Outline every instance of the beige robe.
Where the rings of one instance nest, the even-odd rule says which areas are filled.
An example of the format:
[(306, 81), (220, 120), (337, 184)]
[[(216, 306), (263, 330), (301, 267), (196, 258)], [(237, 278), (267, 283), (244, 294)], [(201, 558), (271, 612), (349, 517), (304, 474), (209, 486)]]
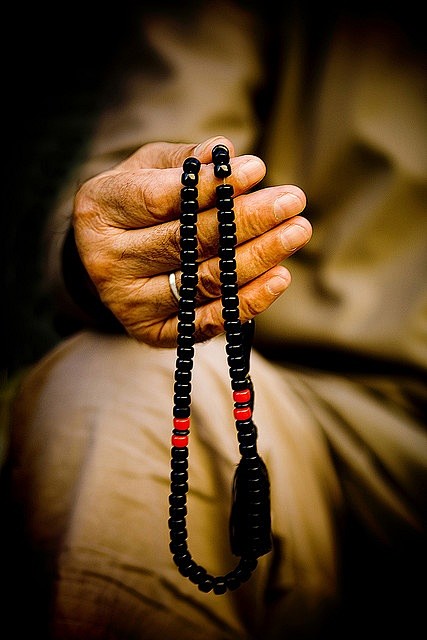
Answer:
[[(376, 632), (419, 623), (421, 606), (411, 581), (423, 565), (426, 501), (427, 438), (423, 414), (427, 352), (427, 263), (425, 75), (394, 32), (370, 24), (337, 23), (324, 51), (309, 58), (304, 24), (284, 22), (276, 63), (281, 78), (267, 125), (257, 120), (252, 98), (266, 74), (260, 54), (265, 43), (261, 24), (247, 12), (222, 2), (202, 3), (197, 29), (186, 21), (153, 17), (144, 22), (141, 37), (156, 53), (154, 70), (133, 50), (132, 65), (122, 64), (119, 87), (112, 76), (115, 100), (105, 106), (86, 161), (63, 191), (47, 234), (50, 241), (49, 281), (58, 282), (59, 232), (67, 227), (73, 191), (80, 181), (117, 162), (145, 142), (155, 140), (196, 142), (219, 133), (233, 138), (238, 153), (259, 150), (267, 165), (267, 184), (296, 183), (308, 196), (307, 214), (314, 226), (313, 241), (287, 262), (293, 277), (291, 288), (256, 321), (259, 350), (275, 354), (275, 364), (256, 351), (250, 364), (256, 394), (255, 421), (259, 429), (259, 447), (270, 473), (274, 551), (261, 559), (252, 579), (240, 589), (220, 597), (202, 593), (178, 573), (168, 548), (168, 493), (174, 350), (155, 350), (125, 337), (83, 332), (64, 341), (30, 371), (14, 407), (14, 479), (26, 513), (31, 540), (53, 585), (52, 638), (166, 640), (271, 639), (333, 637), (336, 625), (342, 637), (361, 637), (368, 619)], [(222, 336), (196, 348), (190, 448), (189, 546), (195, 560), (214, 573), (228, 572), (237, 563), (228, 550), (227, 530), (232, 476), (238, 455)], [(379, 553), (364, 557), (365, 536)], [(329, 352), (340, 355), (339, 371), (328, 357)], [(343, 597), (345, 606), (336, 620), (335, 607)], [(347, 562), (356, 573), (348, 586)], [(305, 352), (303, 366), (297, 354)]]

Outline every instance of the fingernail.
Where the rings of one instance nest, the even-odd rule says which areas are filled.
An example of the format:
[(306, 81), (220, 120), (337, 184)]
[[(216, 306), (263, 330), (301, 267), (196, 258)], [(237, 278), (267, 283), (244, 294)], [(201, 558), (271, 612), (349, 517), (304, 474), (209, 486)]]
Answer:
[(301, 212), (303, 208), (301, 200), (297, 196), (292, 193), (287, 193), (282, 195), (275, 200), (273, 209), (275, 217), (279, 221), (284, 219), (290, 216)]
[(289, 284), (289, 279), (279, 275), (275, 275), (269, 280), (266, 286), (267, 290), (274, 296), (278, 296), (285, 291)]
[(298, 224), (289, 224), (282, 232), (281, 237), (283, 245), (286, 250), (290, 252), (295, 250), (299, 248), (309, 240), (309, 233), (305, 228)]
[(243, 164), (239, 166), (236, 172), (238, 179), (242, 182), (248, 183), (246, 182), (254, 183), (258, 181), (264, 177), (265, 173), (265, 164), (259, 159), (255, 159), (253, 158), (248, 160)]

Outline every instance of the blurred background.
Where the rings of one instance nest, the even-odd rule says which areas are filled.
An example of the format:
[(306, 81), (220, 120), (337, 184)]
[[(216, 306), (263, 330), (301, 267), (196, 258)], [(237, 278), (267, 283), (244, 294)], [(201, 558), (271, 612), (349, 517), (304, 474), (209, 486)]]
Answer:
[(108, 65), (122, 34), (127, 32), (126, 22), (131, 20), (133, 2), (121, 3), (120, 12), (109, 13), (101, 2), (90, 3), (90, 9), (79, 1), (69, 4), (68, 9), (61, 5), (17, 5), (11, 8), (3, 22), (8, 44), (4, 46), (3, 104), (5, 115), (3, 134), (3, 212), (1, 283), (3, 306), (3, 325), (1, 350), (0, 407), (0, 452), (3, 456), (7, 428), (8, 402), (24, 370), (48, 351), (59, 339), (52, 315), (51, 301), (43, 288), (41, 262), (43, 254), (42, 235), (47, 215), (54, 203), (60, 184), (86, 151), (84, 145), (97, 113), (100, 86)]

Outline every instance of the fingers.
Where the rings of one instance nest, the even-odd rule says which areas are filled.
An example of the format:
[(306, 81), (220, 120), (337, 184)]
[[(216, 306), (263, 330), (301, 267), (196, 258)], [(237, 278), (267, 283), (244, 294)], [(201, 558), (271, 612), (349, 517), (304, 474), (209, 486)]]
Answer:
[[(149, 310), (142, 316), (135, 317), (133, 322), (129, 319), (126, 325), (129, 334), (136, 338), (154, 346), (171, 347), (176, 346), (177, 328), (177, 321), (176, 310), (178, 305), (171, 292), (166, 290), (168, 286), (168, 279), (166, 275), (157, 277), (162, 279), (162, 290), (157, 289), (157, 295), (149, 298), (156, 309), (157, 315), (151, 317), (159, 317), (158, 311), (165, 312), (167, 307), (174, 306), (175, 312), (160, 321), (147, 322), (145, 318), (150, 317)], [(287, 269), (281, 265), (277, 266), (248, 283), (239, 290), (239, 315), (242, 323), (265, 311), (290, 285), (291, 277)], [(222, 305), (220, 297), (201, 306), (196, 306), (195, 313), (195, 342), (202, 342), (222, 333), (224, 329), (224, 322), (222, 316)], [(152, 278), (145, 283), (151, 288), (157, 278)]]
[[(312, 231), (310, 223), (302, 216), (296, 216), (282, 225), (236, 248), (236, 258), (238, 282), (244, 320), (251, 318), (265, 309), (285, 290), (290, 282), (289, 272), (283, 266), (277, 265), (303, 246), (310, 240)], [(196, 328), (200, 335), (204, 334), (205, 324), (210, 337), (214, 328), (218, 334), (222, 329), (221, 284), (218, 258), (214, 257), (200, 263), (198, 269), (198, 291), (195, 304), (202, 307)], [(145, 318), (175, 316), (179, 304), (171, 287), (168, 275), (163, 274), (150, 278), (145, 278), (139, 292), (145, 298)], [(178, 291), (180, 286), (180, 272), (176, 272), (175, 277), (176, 286)], [(175, 332), (168, 339), (173, 340)]]
[[(268, 188), (235, 198), (234, 205), (237, 234), (237, 242), (241, 244), (262, 235), (303, 210), (306, 202), (305, 194), (295, 185)], [(121, 260), (127, 259), (129, 268), (143, 276), (158, 274), (179, 269), (180, 255), (180, 246), (179, 221), (175, 220), (147, 229), (129, 231), (124, 234), (117, 230), (116, 253)], [(199, 260), (203, 261), (218, 254), (218, 225), (216, 208), (199, 213), (197, 227)]]
[[(260, 236), (236, 247), (236, 258), (238, 282), (239, 287), (242, 287), (271, 269), (300, 249), (310, 240), (312, 233), (311, 225), (305, 218), (298, 216), (277, 228), (275, 228)], [(198, 300), (200, 304), (212, 298), (221, 296), (219, 262), (217, 258), (212, 258), (203, 262), (199, 266)]]
[[(146, 228), (180, 217), (182, 161), (178, 167), (155, 168), (135, 168), (136, 160), (129, 164), (127, 160), (114, 169), (85, 183), (76, 196), (75, 208), (80, 218), (95, 218), (99, 227), (114, 227), (125, 230)], [(236, 195), (243, 193), (256, 185), (265, 176), (266, 168), (261, 159), (255, 156), (247, 155), (231, 159), (232, 173), (228, 181), (233, 185)], [(214, 175), (212, 164), (202, 164), (199, 176), (199, 209), (205, 209), (214, 205), (215, 189), (219, 182)], [(180, 147), (166, 156), (170, 162), (176, 164), (177, 160), (183, 161), (191, 151), (200, 155), (205, 162), (209, 162), (208, 151), (214, 145), (210, 144), (201, 145), (201, 151), (187, 145), (185, 154)], [(167, 145), (163, 143), (160, 148), (166, 153), (164, 146), (178, 147), (176, 145)], [(157, 166), (166, 160), (157, 157)]]
[[(216, 188), (221, 181), (216, 178), (210, 161), (213, 145), (224, 142), (234, 154), (231, 142), (221, 136), (207, 140), (198, 146), (157, 143), (146, 145), (117, 167), (85, 183), (76, 195), (73, 221), (78, 249), (84, 264), (103, 301), (136, 339), (158, 347), (175, 346), (178, 303), (170, 288), (169, 273), (180, 269), (180, 223), (182, 162), (193, 154), (201, 160), (198, 187), (199, 214), (197, 223), (199, 287), (196, 302), (196, 341), (205, 340), (223, 331), (220, 278), (218, 256), (218, 222), (215, 204)], [(234, 186), (234, 206), (237, 238), (236, 255), (241, 321), (245, 321), (264, 311), (289, 285), (290, 275), (280, 263), (308, 242), (311, 236), (311, 224), (300, 215), (305, 206), (305, 194), (294, 185), (272, 187), (251, 192), (264, 176), (266, 171), (263, 161), (254, 156), (231, 157), (232, 174), (226, 181)]]

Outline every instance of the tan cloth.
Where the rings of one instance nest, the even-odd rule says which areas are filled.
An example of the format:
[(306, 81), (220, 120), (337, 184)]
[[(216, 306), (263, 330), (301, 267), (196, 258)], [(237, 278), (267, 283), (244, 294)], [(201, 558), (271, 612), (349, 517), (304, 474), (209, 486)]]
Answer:
[[(161, 640), (314, 638), (336, 597), (342, 594), (341, 562), (345, 554), (367, 574), (357, 595), (378, 617), (377, 630), (399, 618), (399, 602), (413, 587), (411, 579), (423, 565), (417, 549), (424, 548), (426, 468), (425, 379), (394, 373), (395, 364), (409, 366), (424, 374), (427, 362), (426, 297), (427, 258), (425, 76), (393, 31), (339, 24), (325, 51), (310, 54), (304, 25), (276, 24), (284, 52), (277, 58), (278, 100), (265, 128), (261, 128), (252, 109), (252, 93), (263, 85), (262, 25), (245, 11), (221, 2), (205, 2), (192, 17), (203, 18), (196, 29), (188, 15), (185, 21), (150, 19), (140, 31), (142, 40), (156, 54), (132, 58), (100, 120), (87, 161), (65, 188), (48, 234), (52, 246), (51, 265), (57, 265), (60, 233), (68, 224), (72, 195), (79, 181), (117, 162), (145, 142), (156, 139), (195, 142), (223, 132), (235, 141), (238, 153), (260, 147), (268, 168), (267, 183), (296, 183), (307, 192), (314, 239), (289, 261), (294, 284), (257, 322), (257, 334), (285, 363), (290, 346), (338, 348), (345, 361), (354, 354), (375, 359), (386, 373), (345, 376), (273, 365), (255, 353), (252, 363), (261, 452), (268, 465), (272, 487), (274, 552), (263, 558), (251, 581), (234, 593), (219, 597), (202, 594), (177, 572), (167, 547), (167, 508), (174, 352), (153, 350), (125, 338), (82, 333), (60, 345), (30, 372), (17, 403), (14, 425), (15, 479), (29, 518), (33, 542), (45, 565), (57, 575), (53, 638)], [(196, 560), (216, 573), (234, 567), (226, 538), (231, 480), (238, 453), (230, 412), (231, 402), (222, 339), (198, 347), (195, 366), (190, 453), (189, 546)], [(383, 548), (397, 550), (395, 557), (408, 566), (404, 581), (394, 566), (385, 568), (395, 599), (381, 609), (373, 575), (378, 557), (365, 561), (359, 542), (346, 550), (342, 527), (349, 514)], [(360, 637), (365, 620), (356, 600), (343, 635)]]
[[(195, 640), (209, 638), (283, 638), (294, 629), (315, 630), (336, 598), (341, 541), (338, 536), (343, 506), (343, 490), (353, 495), (355, 509), (360, 509), (370, 528), (388, 544), (399, 538), (416, 541), (421, 532), (427, 462), (427, 435), (394, 404), (387, 405), (357, 382), (328, 375), (314, 376), (273, 367), (255, 352), (251, 369), (256, 392), (255, 421), (259, 428), (259, 449), (270, 471), (274, 552), (263, 557), (251, 580), (239, 590), (221, 597), (203, 594), (177, 571), (168, 548), (168, 502), (174, 351), (151, 349), (126, 337), (104, 337), (94, 334), (80, 334), (61, 345), (36, 367), (25, 384), (17, 405), (15, 445), (22, 453), (14, 475), (31, 519), (32, 540), (54, 558), (58, 574), (54, 619), (57, 638), (127, 638)], [(194, 559), (216, 575), (223, 575), (237, 564), (228, 549), (228, 522), (232, 478), (238, 455), (223, 337), (196, 348), (190, 444), (188, 543)]]

